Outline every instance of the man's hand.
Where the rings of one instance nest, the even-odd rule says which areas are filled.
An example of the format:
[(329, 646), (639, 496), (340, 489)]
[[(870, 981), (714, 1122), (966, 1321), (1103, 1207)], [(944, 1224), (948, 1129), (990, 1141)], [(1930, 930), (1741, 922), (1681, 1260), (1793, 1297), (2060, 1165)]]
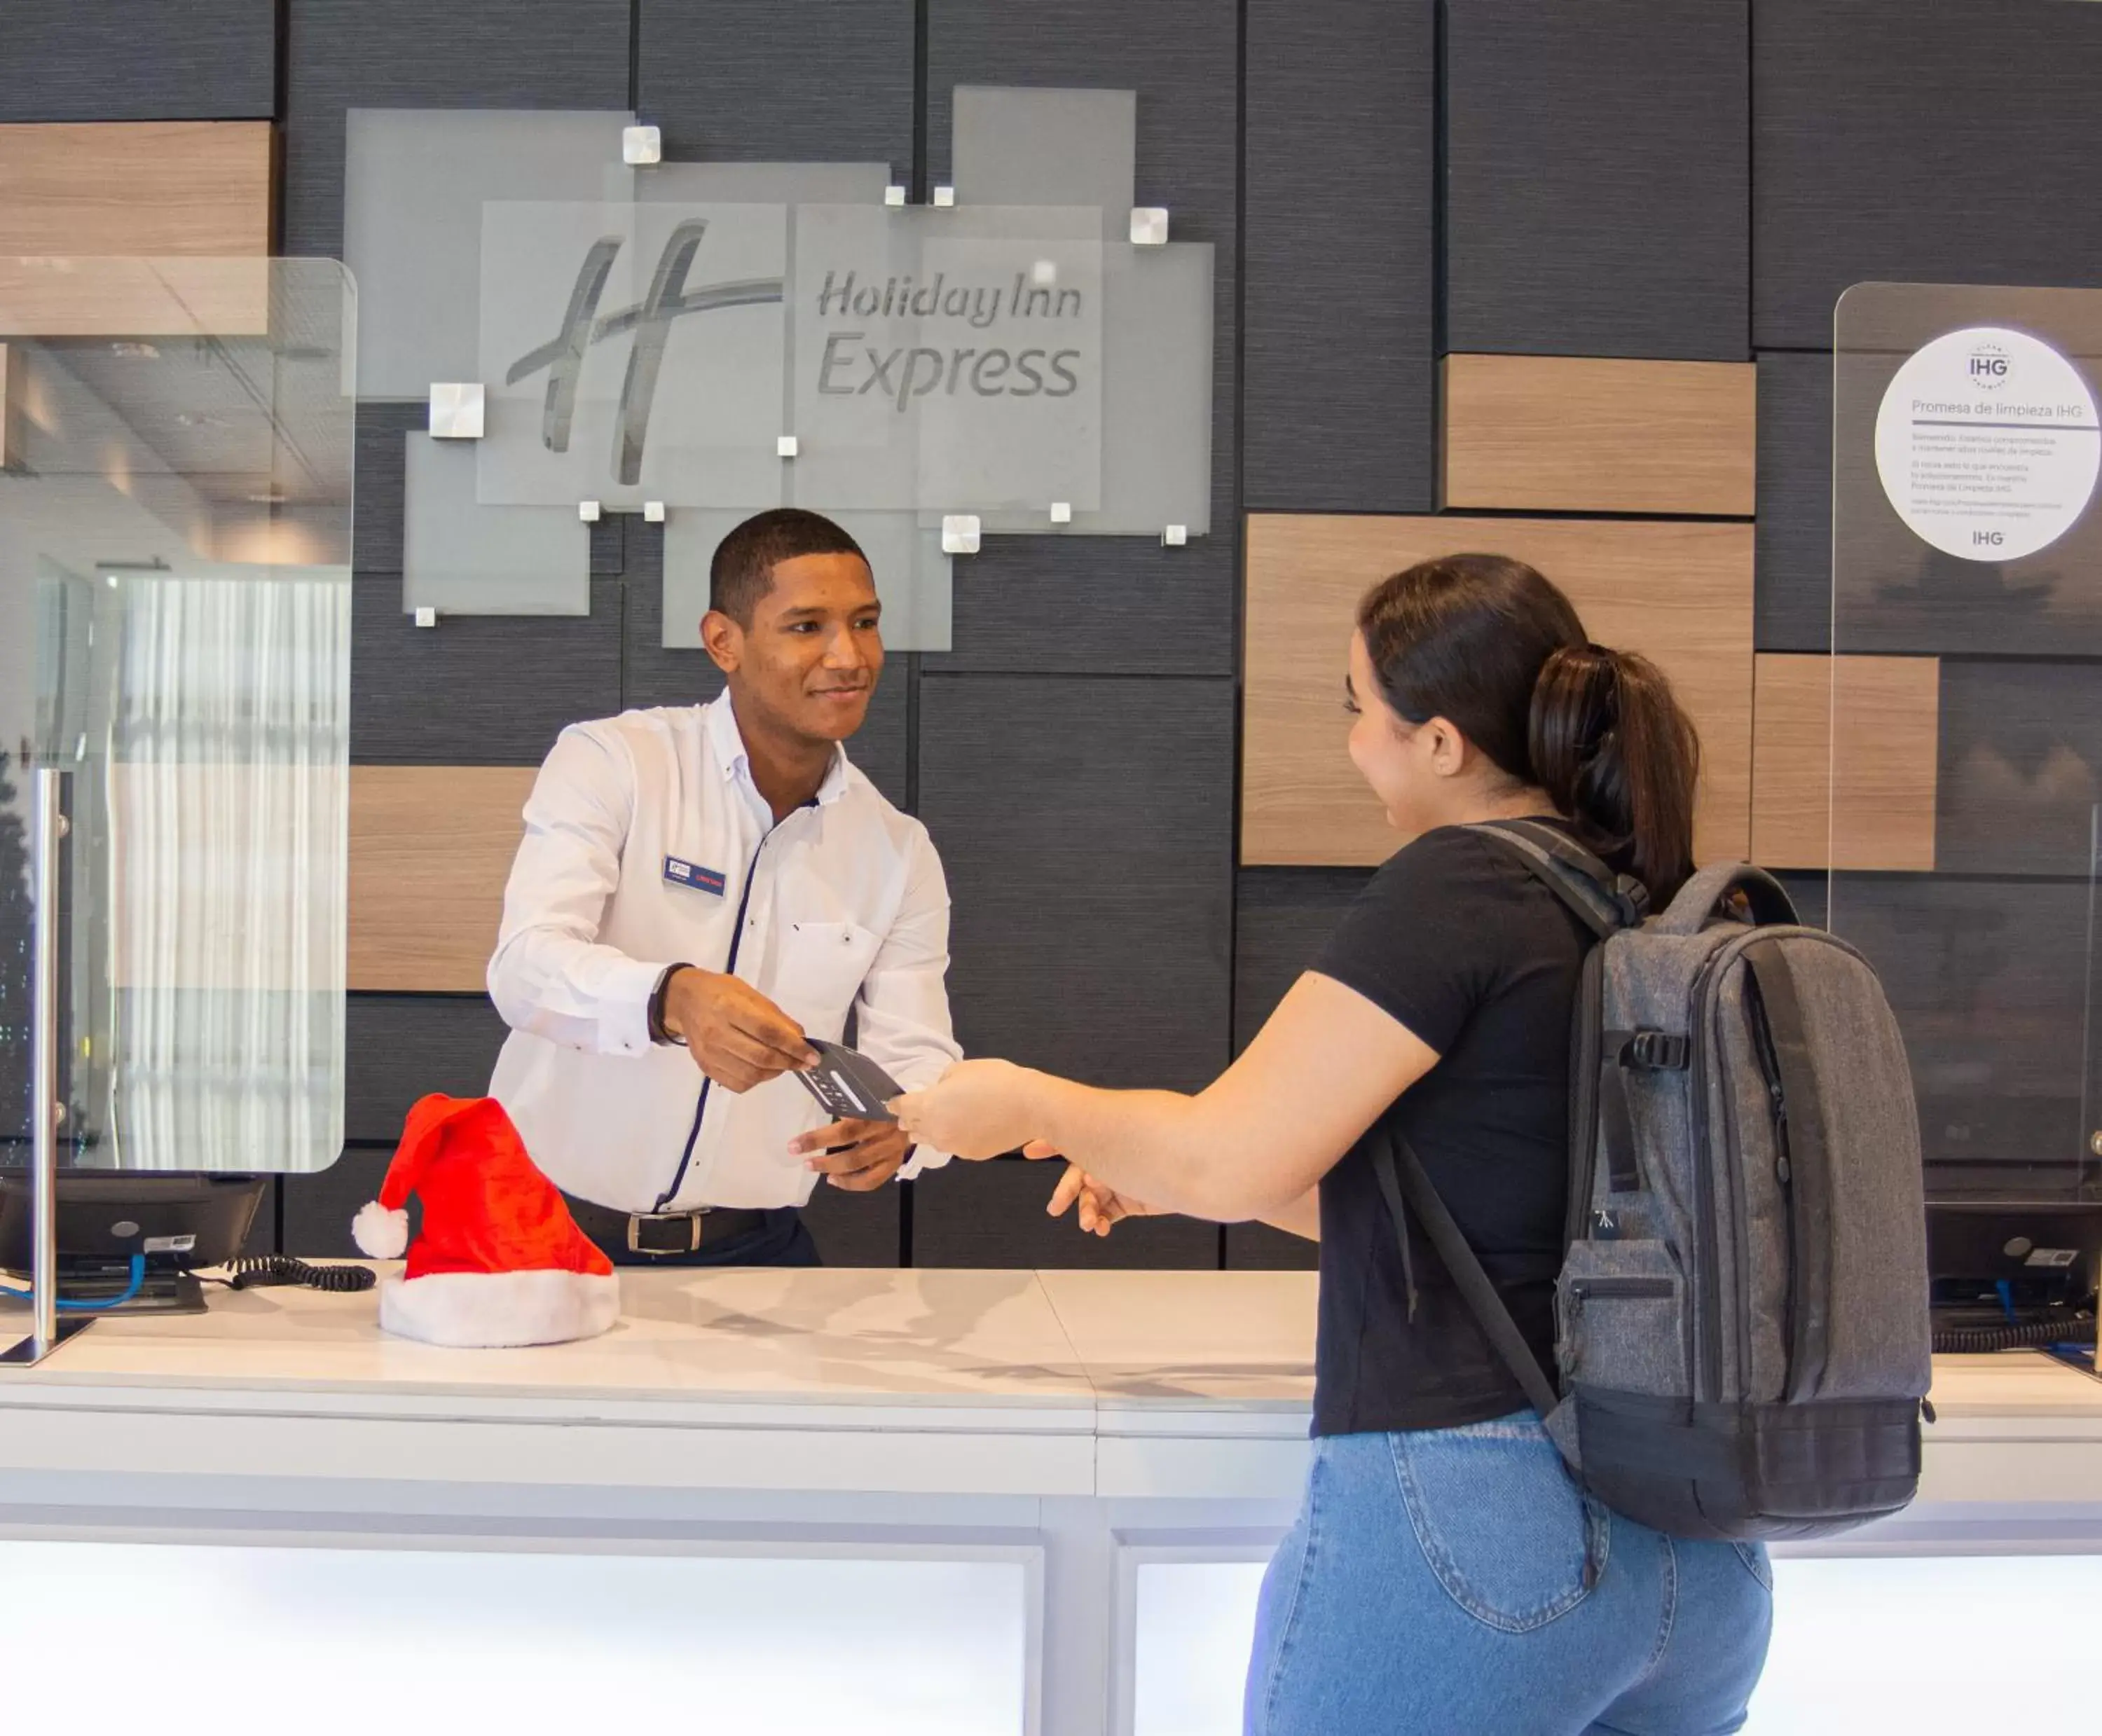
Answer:
[(806, 1070), (819, 1060), (798, 1024), (756, 990), (737, 976), (687, 967), (675, 971), (666, 985), (663, 1022), (667, 1033), (685, 1041), (696, 1064), (710, 1079), (734, 1092), (744, 1092), (787, 1071)]
[(850, 1191), (872, 1191), (890, 1179), (909, 1157), (913, 1143), (898, 1123), (856, 1118), (841, 1121), (796, 1138), (789, 1146), (792, 1154), (808, 1157), (807, 1167), (827, 1176), (831, 1185)]
[[(1116, 1193), (1077, 1167), (1069, 1164), (1047, 1207), (1048, 1214), (1056, 1216), (1078, 1202), (1077, 1221), (1080, 1229), (1106, 1238), (1115, 1224), (1125, 1217), (1153, 1215), (1153, 1207)], [(1031, 1149), (1031, 1156), (1054, 1154)]]

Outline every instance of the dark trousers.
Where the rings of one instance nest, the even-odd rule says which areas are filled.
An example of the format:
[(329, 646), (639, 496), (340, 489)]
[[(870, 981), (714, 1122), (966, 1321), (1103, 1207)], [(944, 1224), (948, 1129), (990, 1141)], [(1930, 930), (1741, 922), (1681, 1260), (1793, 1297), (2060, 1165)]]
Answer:
[(631, 1252), (624, 1245), (604, 1247), (604, 1251), (618, 1268), (677, 1268), (739, 1266), (816, 1267), (823, 1264), (818, 1248), (797, 1208), (784, 1207), (766, 1211), (765, 1223), (758, 1228), (686, 1254), (650, 1255)]

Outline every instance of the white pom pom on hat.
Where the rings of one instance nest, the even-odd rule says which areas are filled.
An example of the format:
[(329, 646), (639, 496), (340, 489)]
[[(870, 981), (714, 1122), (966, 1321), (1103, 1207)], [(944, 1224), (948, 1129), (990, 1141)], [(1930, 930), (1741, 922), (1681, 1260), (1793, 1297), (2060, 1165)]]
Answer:
[(408, 1243), (409, 1219), (406, 1210), (388, 1210), (375, 1199), (361, 1206), (353, 1219), (352, 1231), (356, 1245), (367, 1257), (388, 1261), (402, 1257)]

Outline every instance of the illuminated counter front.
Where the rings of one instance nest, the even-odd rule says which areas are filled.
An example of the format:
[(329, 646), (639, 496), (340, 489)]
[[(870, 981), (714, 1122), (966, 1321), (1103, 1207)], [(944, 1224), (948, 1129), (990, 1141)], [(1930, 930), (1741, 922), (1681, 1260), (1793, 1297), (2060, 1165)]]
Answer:
[[(381, 1337), (372, 1298), (282, 1290), (217, 1293), (207, 1317), (100, 1323), (40, 1367), (0, 1380), (0, 1573), (49, 1597), (11, 1595), (11, 1677), (34, 1699), (42, 1659), (55, 1697), (104, 1646), (133, 1658), (244, 1636), (224, 1663), (252, 1684), (367, 1666), (426, 1694), (516, 1694), (526, 1729), (574, 1696), (616, 1720), (675, 1703), (719, 1728), (1053, 1733), (1231, 1731), (1258, 1565), (1293, 1513), (1305, 1464), (1315, 1293), (1310, 1274), (827, 1270), (627, 1273), (620, 1326), (592, 1342), (527, 1351), (452, 1352)], [(1770, 1692), (1801, 1691), (1818, 1666), (1790, 1625), (1828, 1592), (1813, 1575), (1989, 1574), (2009, 1565), (1940, 1558), (2059, 1553), (2035, 1568), (2102, 1591), (2102, 1383), (2034, 1355), (1945, 1362), (1920, 1504), (1898, 1520), (1782, 1563), (1781, 1627)], [(551, 1655), (586, 1686), (538, 1685), (530, 1660)], [(373, 1706), (346, 1701), (339, 1727), (369, 1730)]]

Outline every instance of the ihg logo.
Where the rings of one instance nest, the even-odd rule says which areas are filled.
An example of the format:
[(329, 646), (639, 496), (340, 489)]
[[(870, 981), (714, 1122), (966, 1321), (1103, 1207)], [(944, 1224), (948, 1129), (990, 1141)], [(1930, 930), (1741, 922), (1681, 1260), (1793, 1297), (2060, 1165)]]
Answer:
[(1996, 345), (1986, 343), (1974, 348), (1968, 359), (1967, 368), (1970, 381), (1975, 386), (1987, 389), (1996, 389), (2007, 383), (2010, 371), (2010, 361), (2004, 351)]

